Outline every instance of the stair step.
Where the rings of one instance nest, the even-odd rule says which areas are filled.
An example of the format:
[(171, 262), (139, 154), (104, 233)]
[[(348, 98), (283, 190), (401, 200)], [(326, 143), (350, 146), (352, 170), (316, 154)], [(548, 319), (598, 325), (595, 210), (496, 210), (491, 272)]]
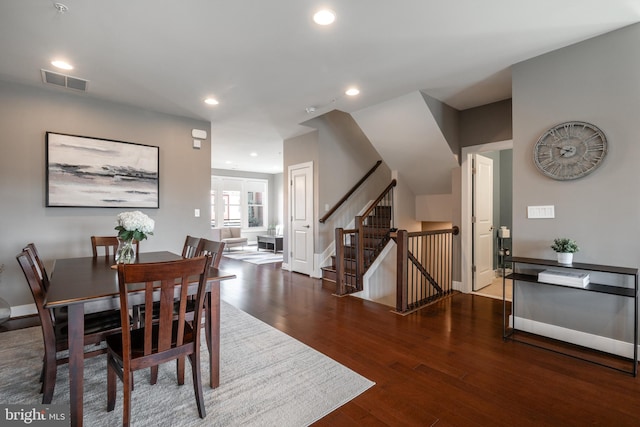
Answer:
[(322, 279), (325, 280), (329, 280), (334, 282), (335, 284), (336, 280), (336, 270), (328, 267), (323, 267), (321, 268), (322, 272)]
[(364, 220), (364, 224), (367, 226), (386, 227), (387, 229), (390, 228), (391, 223), (391, 219), (386, 217), (368, 217)]

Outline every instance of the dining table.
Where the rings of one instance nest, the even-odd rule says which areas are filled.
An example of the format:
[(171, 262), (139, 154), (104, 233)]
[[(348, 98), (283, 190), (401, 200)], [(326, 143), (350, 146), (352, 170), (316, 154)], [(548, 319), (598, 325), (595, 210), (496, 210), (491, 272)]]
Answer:
[[(101, 306), (111, 306), (117, 308), (119, 304), (119, 293), (118, 276), (113, 257), (79, 257), (55, 260), (45, 301), (45, 308), (66, 307), (68, 312), (69, 381), (70, 385), (70, 426), (83, 426), (84, 340), (84, 313)], [(205, 304), (206, 339), (209, 352), (210, 384), (213, 389), (219, 386), (220, 363), (220, 281), (235, 278), (234, 274), (227, 273), (212, 266), (208, 271)], [(135, 263), (148, 263), (173, 261), (183, 259), (181, 255), (166, 251), (140, 253), (136, 258)], [(141, 297), (144, 284), (140, 284), (140, 288), (130, 287), (130, 300), (133, 305), (137, 298)], [(196, 293), (198, 279), (194, 277), (193, 291), (190, 286), (189, 292)]]

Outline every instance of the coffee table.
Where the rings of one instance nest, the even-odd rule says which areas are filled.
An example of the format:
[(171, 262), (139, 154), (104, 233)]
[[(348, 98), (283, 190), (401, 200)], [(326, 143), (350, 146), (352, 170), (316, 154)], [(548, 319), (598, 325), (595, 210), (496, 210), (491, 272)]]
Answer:
[(283, 250), (283, 236), (267, 235), (258, 235), (257, 238), (258, 247), (257, 250), (264, 249), (271, 249), (275, 253)]

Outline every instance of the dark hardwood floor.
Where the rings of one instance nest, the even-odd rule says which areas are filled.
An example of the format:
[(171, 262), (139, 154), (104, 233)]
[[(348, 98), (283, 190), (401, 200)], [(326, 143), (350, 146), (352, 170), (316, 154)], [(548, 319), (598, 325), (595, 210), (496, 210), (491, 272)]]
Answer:
[[(279, 265), (270, 264), (259, 266), (223, 257), (220, 268), (235, 272), (238, 278), (221, 283), (222, 299), (312, 347), (375, 382), (375, 386), (317, 422), (318, 426), (640, 426), (640, 380), (624, 373), (546, 350), (502, 339), (502, 301), (474, 295), (459, 294), (407, 316), (393, 314), (389, 307), (351, 297), (338, 298), (322, 287), (320, 280), (280, 270)], [(296, 396), (282, 396), (294, 400)]]

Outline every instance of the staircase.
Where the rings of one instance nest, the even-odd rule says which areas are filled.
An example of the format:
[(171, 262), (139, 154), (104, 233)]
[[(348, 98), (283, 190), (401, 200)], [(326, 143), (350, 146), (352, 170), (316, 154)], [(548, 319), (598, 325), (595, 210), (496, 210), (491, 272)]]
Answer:
[[(395, 179), (381, 195), (362, 216), (357, 216), (355, 220), (356, 228), (352, 229), (336, 228), (336, 253), (331, 258), (331, 265), (322, 267), (322, 279), (323, 287), (331, 290), (340, 295), (348, 294), (362, 290), (362, 280), (365, 273), (390, 240), (393, 227), (392, 189), (396, 184)], [(343, 280), (338, 280), (339, 276)]]

